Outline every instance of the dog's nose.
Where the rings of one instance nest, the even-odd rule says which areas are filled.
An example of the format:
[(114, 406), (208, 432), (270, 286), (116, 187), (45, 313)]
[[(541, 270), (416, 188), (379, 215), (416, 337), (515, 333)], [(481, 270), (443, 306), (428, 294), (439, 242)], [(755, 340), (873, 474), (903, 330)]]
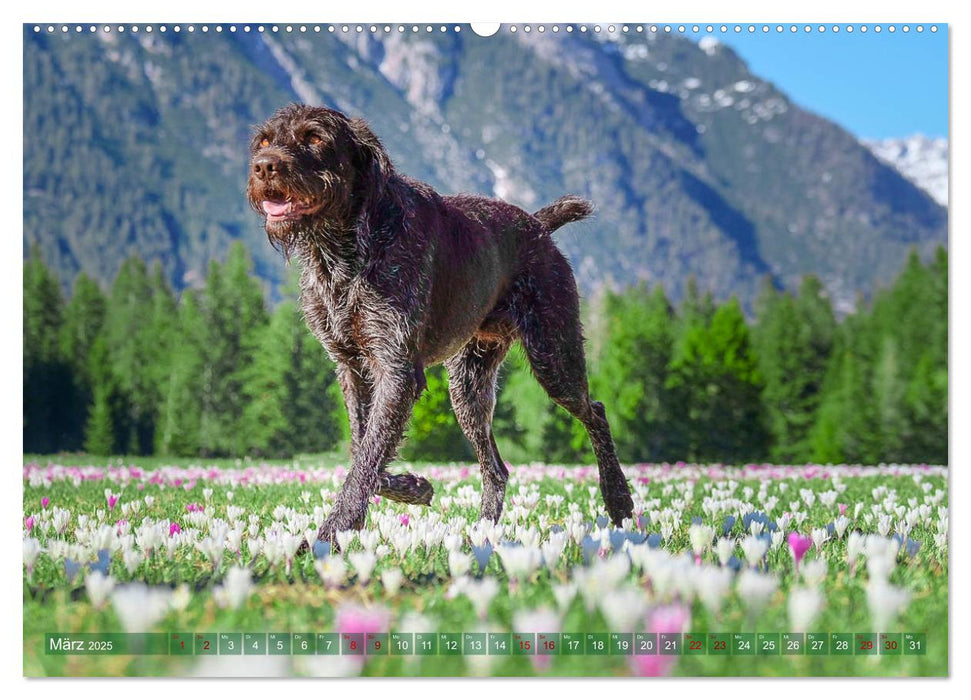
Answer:
[(264, 181), (269, 180), (280, 174), (284, 167), (281, 159), (277, 156), (269, 154), (265, 154), (255, 157), (252, 163), (252, 171), (254, 176), (259, 179)]

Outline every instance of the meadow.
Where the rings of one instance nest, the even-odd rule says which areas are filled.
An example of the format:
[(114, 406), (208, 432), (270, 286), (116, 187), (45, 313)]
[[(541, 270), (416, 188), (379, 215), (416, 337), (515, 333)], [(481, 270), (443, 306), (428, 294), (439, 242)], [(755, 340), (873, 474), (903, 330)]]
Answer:
[[(633, 493), (636, 517), (617, 530), (605, 519), (595, 468), (535, 464), (512, 467), (504, 514), (498, 525), (477, 521), (480, 483), (477, 466), (407, 465), (430, 478), (437, 491), (431, 508), (405, 506), (375, 497), (364, 531), (339, 533), (340, 553), (318, 545), (311, 554), (296, 553), (327, 513), (346, 469), (335, 455), (282, 462), (24, 457), (23, 539), (24, 675), (32, 676), (85, 675), (584, 675), (693, 676), (946, 675), (948, 671), (948, 469), (931, 466), (632, 465), (625, 468)], [(53, 632), (276, 633), (470, 633), (562, 635), (684, 633), (683, 643), (715, 633), (814, 633), (832, 642), (831, 633), (922, 633), (925, 654), (760, 653), (630, 654), (295, 655), (53, 655), (44, 652), (45, 635)]]

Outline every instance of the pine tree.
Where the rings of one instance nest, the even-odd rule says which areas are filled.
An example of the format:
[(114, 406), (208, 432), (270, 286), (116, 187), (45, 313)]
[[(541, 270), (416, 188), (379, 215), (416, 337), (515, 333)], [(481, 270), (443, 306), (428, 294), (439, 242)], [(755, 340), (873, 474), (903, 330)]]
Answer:
[(156, 433), (156, 452), (164, 455), (195, 456), (202, 452), (200, 429), (202, 417), (202, 398), (206, 389), (204, 367), (204, 350), (207, 332), (206, 323), (198, 299), (198, 293), (191, 289), (183, 293), (178, 312), (178, 342), (171, 348), (167, 376), (162, 380), (158, 425)]
[(63, 448), (72, 440), (71, 417), (75, 404), (71, 368), (62, 353), (59, 340), (63, 323), (64, 300), (57, 280), (41, 259), (39, 251), (36, 247), (24, 264), (23, 283), (23, 434), (25, 452), (53, 452)]
[(260, 332), (267, 321), (261, 288), (252, 275), (252, 264), (245, 247), (237, 241), (231, 248), (225, 265), (212, 261), (203, 292), (201, 305), (202, 341), (199, 346), (202, 362), (201, 380), (198, 388), (200, 401), (199, 444), (203, 455), (241, 454), (245, 440), (239, 430), (246, 403), (243, 385), (254, 356)]
[(157, 385), (152, 373), (158, 342), (153, 334), (152, 323), (154, 312), (153, 291), (144, 262), (133, 256), (124, 262), (114, 282), (107, 304), (106, 340), (121, 406), (121, 413), (116, 418), (115, 426), (120, 438), (120, 450), (133, 454), (150, 454), (154, 447), (154, 423), (158, 402)]
[(114, 428), (112, 418), (112, 410), (110, 390), (105, 387), (98, 387), (95, 391), (91, 408), (85, 427), (84, 450), (93, 455), (108, 456), (114, 452)]
[(341, 424), (345, 421), (333, 366), (322, 347), (310, 333), (296, 304), (288, 300), (281, 303), (274, 312), (268, 325), (262, 330), (253, 363), (245, 375), (243, 390), (247, 399), (242, 418), (242, 433), (246, 438), (244, 449), (249, 453), (267, 456), (289, 456), (304, 452), (321, 452), (335, 449), (342, 436)]
[(92, 404), (88, 412), (84, 428), (84, 449), (91, 454), (105, 456), (114, 454), (119, 444), (115, 423), (116, 416), (120, 415), (123, 407), (119, 406), (118, 395), (105, 335), (101, 333), (94, 338), (89, 351), (85, 371), (90, 380), (92, 391)]
[(692, 314), (683, 331), (671, 364), (671, 375), (667, 385), (686, 399), (687, 413), (680, 426), (687, 436), (687, 452), (690, 459), (701, 461), (739, 462), (766, 459), (770, 437), (767, 429), (761, 395), (763, 384), (751, 346), (748, 329), (739, 302), (734, 298), (716, 309), (707, 325), (702, 314)]
[(753, 343), (759, 362), (759, 368), (765, 382), (763, 395), (773, 440), (772, 457), (776, 462), (794, 463), (808, 460), (812, 452), (809, 435), (816, 420), (822, 386), (832, 346), (835, 323), (831, 307), (817, 278), (808, 275), (803, 281), (798, 298), (777, 292), (771, 284), (763, 291), (758, 304), (758, 321), (753, 330)]
[(94, 391), (90, 371), (90, 354), (95, 341), (102, 332), (105, 321), (106, 298), (97, 283), (82, 272), (75, 281), (73, 296), (66, 306), (63, 323), (59, 336), (60, 352), (70, 367), (73, 389), (69, 419), (65, 429), (68, 434), (67, 449), (77, 449), (82, 446), (88, 413), (94, 401)]
[(400, 451), (402, 458), (412, 461), (433, 461), (437, 460), (450, 461), (470, 460), (476, 458), (472, 448), (465, 437), (453, 413), (449, 394), (447, 373), (442, 366), (427, 368), (425, 372), (427, 387), (415, 406), (406, 431), (406, 438), (401, 447)]
[(603, 348), (592, 372), (591, 387), (593, 395), (604, 398), (619, 458), (623, 461), (672, 461), (681, 457), (684, 451), (677, 432), (673, 429), (671, 412), (675, 399), (666, 384), (669, 365), (673, 354), (674, 321), (672, 309), (660, 285), (652, 293), (641, 286), (619, 293), (608, 294), (602, 313), (605, 318), (602, 334)]

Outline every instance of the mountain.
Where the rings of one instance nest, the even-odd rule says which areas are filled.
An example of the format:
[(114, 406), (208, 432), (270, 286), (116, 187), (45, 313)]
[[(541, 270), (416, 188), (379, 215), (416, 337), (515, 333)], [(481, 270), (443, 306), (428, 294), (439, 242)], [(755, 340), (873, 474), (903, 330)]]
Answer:
[(929, 194), (942, 206), (948, 206), (948, 170), (949, 156), (948, 141), (943, 138), (930, 138), (920, 134), (916, 134), (906, 138), (892, 138), (877, 140), (864, 141), (865, 145), (881, 160), (894, 167), (908, 179)]
[(24, 62), (24, 251), (36, 243), (65, 280), (82, 269), (107, 283), (130, 253), (159, 261), (177, 288), (199, 283), (209, 258), (223, 255), (233, 239), (246, 241), (269, 294), (276, 295), (285, 271), (243, 198), (250, 128), (290, 100), (325, 104), (368, 119), (401, 171), (427, 181), (443, 192), (487, 192), (533, 210), (569, 191), (592, 198), (599, 210), (595, 219), (565, 228), (557, 236), (585, 291), (637, 282), (661, 283), (676, 300), (691, 276), (721, 299), (736, 293), (749, 309), (764, 276), (789, 289), (806, 273), (818, 274), (839, 308), (851, 309), (857, 294), (887, 283), (898, 273), (911, 246), (926, 254), (947, 240), (947, 210), (840, 127), (800, 108), (774, 86), (752, 74), (733, 51), (709, 37), (699, 43), (664, 34), (501, 33), (489, 38), (463, 33), (237, 33), (37, 34), (25, 27)]

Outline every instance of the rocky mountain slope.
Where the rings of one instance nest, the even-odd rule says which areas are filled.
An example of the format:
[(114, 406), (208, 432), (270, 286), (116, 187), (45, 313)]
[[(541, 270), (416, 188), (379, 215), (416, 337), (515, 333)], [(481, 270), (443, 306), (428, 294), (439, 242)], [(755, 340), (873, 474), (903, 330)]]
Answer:
[(911, 245), (926, 253), (946, 240), (947, 210), (837, 125), (801, 109), (771, 84), (755, 77), (731, 50), (716, 42), (645, 33), (621, 35), (509, 33), (484, 38), (464, 33), (345, 34), (173, 33), (37, 35), (24, 28), (24, 244), (40, 246), (46, 259), (68, 278), (81, 268), (108, 282), (129, 253), (160, 261), (176, 287), (197, 284), (211, 256), (222, 256), (233, 238), (246, 241), (272, 296), (285, 274), (243, 198), (250, 127), (290, 100), (325, 104), (368, 119), (402, 171), (428, 181), (443, 192), (484, 191), (534, 210), (567, 191), (589, 196), (599, 207), (596, 219), (565, 228), (557, 235), (587, 293), (604, 284), (661, 283), (677, 299), (690, 275), (721, 298), (735, 293), (749, 306), (766, 274), (783, 287), (794, 287), (804, 273), (817, 273), (841, 309), (897, 274)]
[(949, 152), (947, 140), (942, 138), (930, 138), (920, 134), (916, 134), (906, 138), (895, 138), (867, 141), (863, 142), (878, 158), (894, 167), (909, 180), (928, 193), (942, 206), (948, 206), (948, 174)]

